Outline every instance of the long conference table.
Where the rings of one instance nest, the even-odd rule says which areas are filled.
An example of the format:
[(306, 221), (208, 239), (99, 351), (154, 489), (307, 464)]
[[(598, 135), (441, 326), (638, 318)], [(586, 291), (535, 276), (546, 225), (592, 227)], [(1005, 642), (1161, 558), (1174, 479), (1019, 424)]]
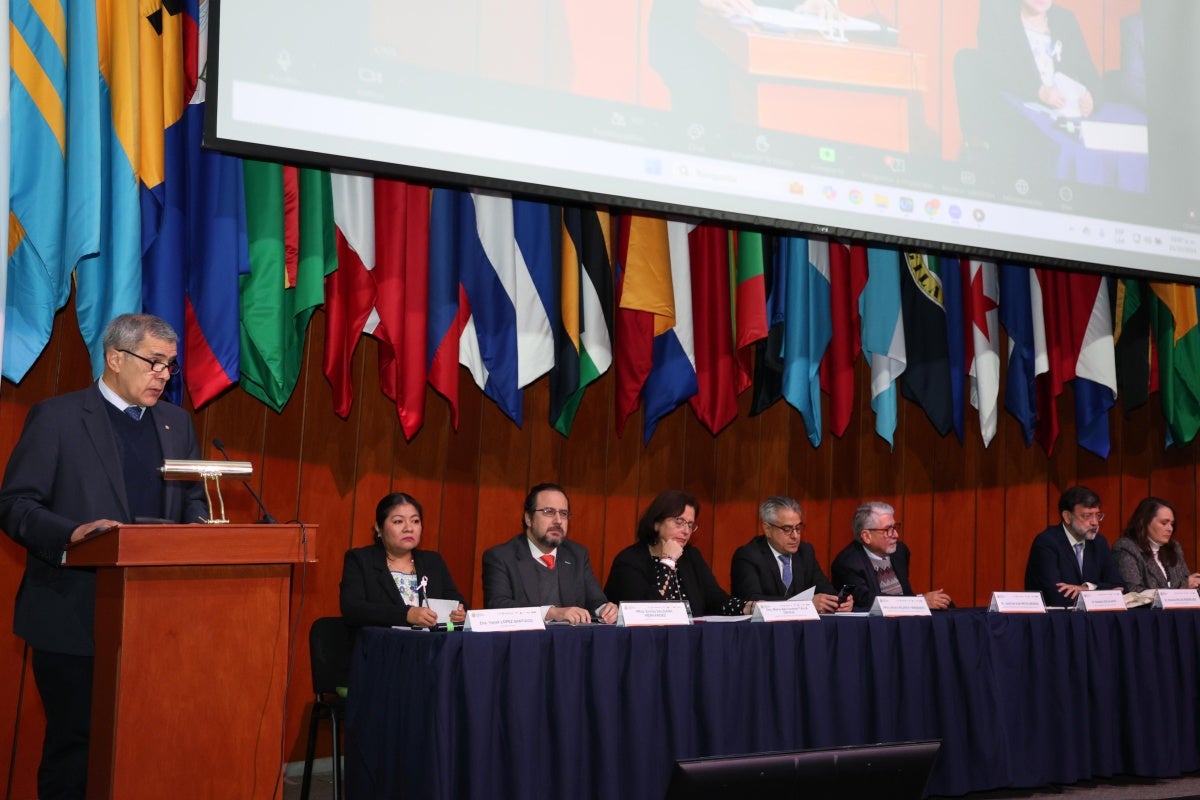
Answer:
[(352, 664), (347, 714), (346, 779), (348, 796), (356, 798), (594, 798), (662, 800), (677, 759), (924, 739), (944, 742), (927, 788), (930, 795), (954, 795), (1002, 787), (1029, 787), (1123, 774), (1165, 778), (1200, 769), (1200, 612), (1141, 609), (1122, 613), (1050, 612), (1044, 615), (1004, 615), (967, 608), (911, 618), (824, 617), (820, 622), (754, 623), (698, 623), (689, 627), (628, 628), (551, 626), (545, 632), (445, 633), (369, 628), (359, 632)]

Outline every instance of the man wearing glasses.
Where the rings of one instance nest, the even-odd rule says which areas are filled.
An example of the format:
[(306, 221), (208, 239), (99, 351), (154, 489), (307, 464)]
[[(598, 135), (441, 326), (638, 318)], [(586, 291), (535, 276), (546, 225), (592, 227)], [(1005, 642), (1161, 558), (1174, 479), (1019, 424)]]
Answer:
[[(859, 506), (855, 513), (852, 524), (854, 540), (835, 557), (831, 569), (833, 582), (838, 585), (850, 585), (856, 610), (868, 610), (878, 595), (915, 596), (909, 581), (909, 548), (900, 540), (901, 526), (895, 519), (894, 507), (882, 502), (872, 501)], [(944, 591), (939, 589), (924, 593), (924, 597), (931, 610), (947, 609), (951, 604), (951, 597)]]
[(1098, 532), (1104, 515), (1100, 510), (1100, 499), (1096, 493), (1084, 486), (1072, 486), (1063, 493), (1058, 504), (1061, 520), (1036, 536), (1031, 546), (1025, 577), (1025, 590), (1040, 591), (1046, 605), (1063, 606), (1072, 605), (1083, 590), (1122, 588), (1122, 582), (1116, 563), (1112, 560), (1107, 540)]
[(164, 459), (198, 459), (200, 452), (190, 413), (160, 399), (168, 379), (178, 372), (176, 332), (164, 321), (154, 316), (126, 314), (111, 321), (103, 337), (105, 360), (101, 379), (85, 389), (42, 401), (29, 410), (21, 436), (10, 456), (0, 491), (0, 527), (26, 550), (26, 568), (15, 602), (14, 633), (30, 644), (35, 681), (45, 709), (46, 728), (38, 774), (38, 795), (43, 798), (84, 797), (87, 774), (94, 644), (95, 571), (64, 567), (66, 545), (107, 528), (143, 518), (195, 523), (208, 512), (200, 483), (164, 481), (160, 469)]
[(523, 518), (525, 531), (507, 542), (488, 549), (483, 556), (483, 579), (485, 608), (501, 608), (542, 606), (546, 620), (576, 624), (589, 622), (594, 615), (599, 621), (610, 624), (617, 620), (617, 607), (606, 599), (594, 574), (586, 547), (566, 539), (570, 515), (568, 499), (562, 486), (544, 482), (532, 488), (525, 499)]
[(814, 587), (813, 603), (819, 613), (832, 613), (852, 610), (854, 597), (848, 596), (839, 604), (837, 592), (818, 565), (813, 546), (801, 540), (805, 527), (800, 506), (795, 499), (785, 496), (768, 497), (760, 506), (759, 512), (762, 533), (734, 552), (731, 570), (732, 594), (750, 600), (782, 600)]

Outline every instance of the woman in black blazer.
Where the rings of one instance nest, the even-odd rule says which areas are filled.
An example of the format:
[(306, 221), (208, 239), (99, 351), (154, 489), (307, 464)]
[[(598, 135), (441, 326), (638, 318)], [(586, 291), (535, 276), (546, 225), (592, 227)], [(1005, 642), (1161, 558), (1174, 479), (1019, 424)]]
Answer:
[(753, 603), (727, 594), (718, 584), (711, 570), (696, 549), (686, 546), (697, 526), (699, 504), (693, 496), (678, 490), (668, 490), (655, 498), (640, 519), (637, 530), (637, 542), (619, 553), (614, 560), (605, 588), (605, 594), (610, 601), (685, 601), (694, 616), (751, 614)]
[(464, 598), (456, 587), (445, 563), (437, 552), (417, 549), (421, 541), (423, 512), (418, 501), (405, 493), (390, 493), (376, 505), (375, 544), (349, 550), (345, 556), (340, 591), (340, 605), (343, 618), (351, 626), (379, 626), (410, 625), (430, 627), (436, 624), (437, 613), (422, 604), (425, 598), (457, 600), (460, 606), (449, 617), (456, 624), (465, 621)]

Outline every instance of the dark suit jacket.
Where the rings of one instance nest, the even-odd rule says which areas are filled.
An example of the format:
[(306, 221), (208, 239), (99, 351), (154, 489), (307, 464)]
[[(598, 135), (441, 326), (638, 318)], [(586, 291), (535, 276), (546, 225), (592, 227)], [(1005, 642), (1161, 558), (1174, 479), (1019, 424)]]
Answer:
[[(880, 587), (874, 564), (860, 541), (853, 541), (837, 554), (831, 566), (831, 577), (835, 586), (848, 585), (852, 587), (854, 598), (854, 606), (856, 610), (866, 610), (873, 604), (875, 597), (880, 594)], [(904, 595), (912, 596), (916, 595), (909, 582), (909, 570), (910, 552), (904, 542), (899, 541), (895, 552), (890, 557), (892, 566), (900, 583)]]
[(785, 590), (780, 572), (780, 566), (765, 536), (759, 535), (734, 552), (731, 569), (731, 587), (733, 594), (748, 600), (783, 600), (814, 585), (816, 593), (836, 594), (837, 590), (829, 582), (818, 564), (813, 547), (806, 542), (801, 542), (797, 553), (792, 556), (792, 568), (793, 578), (791, 587)]
[[(94, 570), (61, 567), (62, 554), (75, 526), (101, 517), (131, 523), (123, 472), (119, 464), (118, 448), (102, 395), (94, 384), (84, 390), (52, 398), (35, 405), (28, 413), (20, 439), (11, 453), (0, 490), (0, 527), (27, 551), (26, 568), (15, 603), (14, 632), (36, 649), (74, 655), (93, 655)], [(190, 414), (162, 400), (148, 410), (158, 435), (164, 459), (198, 459), (200, 452)], [(195, 481), (164, 481), (164, 517), (177, 522), (194, 522), (208, 514), (202, 485)]]
[[(654, 559), (650, 555), (647, 545), (638, 542), (622, 550), (615, 558), (605, 586), (606, 593), (613, 602), (636, 601), (660, 602), (664, 599), (659, 595), (656, 584)], [(677, 564), (677, 574), (694, 616), (717, 615), (730, 597), (718, 584), (712, 572), (698, 551), (694, 547), (686, 546)]]
[[(486, 608), (504, 608), (537, 606), (538, 570), (546, 568), (533, 561), (524, 532), (509, 541), (486, 550), (482, 558), (484, 602)], [(565, 538), (558, 547), (555, 567), (562, 606), (583, 608), (593, 612), (608, 601), (601, 589), (591, 566), (587, 548)]]
[[(409, 608), (403, 601), (387, 566), (387, 556), (382, 544), (377, 543), (349, 550), (345, 553), (340, 591), (340, 605), (341, 613), (347, 624), (355, 626), (390, 626), (407, 624), (406, 614)], [(437, 599), (456, 600), (465, 605), (465, 599), (458, 590), (442, 557), (436, 552), (417, 549), (413, 551), (414, 565), (418, 577), (427, 577), (426, 597)]]
[(1093, 583), (1100, 589), (1122, 588), (1122, 579), (1112, 558), (1108, 544), (1103, 535), (1097, 535), (1095, 539), (1085, 542), (1082, 575), (1077, 562), (1074, 550), (1068, 543), (1063, 525), (1059, 523), (1049, 527), (1035, 537), (1030, 550), (1025, 577), (1025, 590), (1030, 591), (1040, 591), (1046, 605), (1065, 606), (1073, 604), (1057, 591), (1056, 584), (1060, 582), (1077, 585), (1087, 582)]

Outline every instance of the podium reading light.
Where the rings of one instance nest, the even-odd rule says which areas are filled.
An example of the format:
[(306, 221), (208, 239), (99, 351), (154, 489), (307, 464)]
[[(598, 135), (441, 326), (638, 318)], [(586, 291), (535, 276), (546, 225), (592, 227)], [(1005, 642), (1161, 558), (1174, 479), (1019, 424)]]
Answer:
[[(229, 523), (225, 516), (225, 509), (219, 481), (222, 475), (252, 475), (252, 466), (250, 462), (242, 461), (221, 461), (165, 459), (163, 465), (160, 469), (166, 479), (194, 479), (198, 477), (204, 480), (205, 495), (209, 510), (209, 518), (201, 521), (210, 524)], [(220, 509), (220, 518), (215, 517), (209, 486), (210, 479), (215, 487)]]

